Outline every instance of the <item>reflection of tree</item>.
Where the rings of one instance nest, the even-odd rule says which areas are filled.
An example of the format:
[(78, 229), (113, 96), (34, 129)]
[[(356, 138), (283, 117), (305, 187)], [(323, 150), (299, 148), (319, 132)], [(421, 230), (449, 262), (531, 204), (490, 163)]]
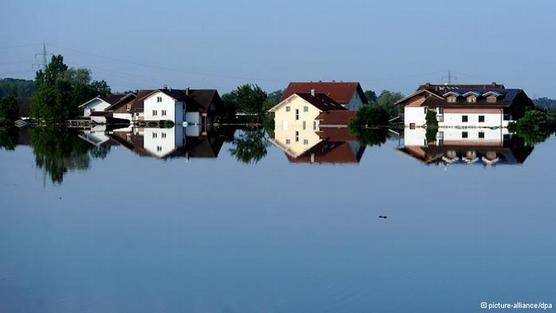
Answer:
[(18, 129), (14, 127), (10, 127), (6, 128), (0, 128), (0, 149), (10, 150), (14, 150), (18, 142)]
[(64, 128), (47, 127), (45, 128), (35, 128), (31, 129), (31, 140), (35, 156), (35, 162), (37, 167), (43, 169), (50, 177), (53, 183), (62, 183), (63, 177), (68, 171), (77, 170), (85, 170), (89, 168), (90, 160), (91, 157), (95, 158), (97, 157), (104, 158), (108, 152), (107, 148), (94, 148), (84, 141), (79, 139), (75, 130)]
[(267, 148), (269, 144), (268, 140), (265, 135), (264, 129), (255, 129), (253, 130), (246, 130), (241, 133), (238, 137), (233, 140), (234, 147), (230, 149), (231, 154), (239, 161), (248, 164), (252, 164), (256, 163), (266, 156), (267, 152)]
[(352, 128), (351, 131), (355, 136), (358, 141), (363, 145), (374, 146), (380, 146), (385, 143), (389, 135), (388, 129), (384, 128), (371, 129), (359, 128)]

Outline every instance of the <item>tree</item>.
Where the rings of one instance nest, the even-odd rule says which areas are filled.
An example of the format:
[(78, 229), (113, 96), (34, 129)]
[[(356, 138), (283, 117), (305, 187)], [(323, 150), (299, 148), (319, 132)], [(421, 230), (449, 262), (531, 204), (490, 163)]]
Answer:
[(0, 99), (0, 123), (13, 122), (19, 118), (19, 113), (18, 102), (15, 96), (11, 96), (5, 97)]
[(110, 94), (110, 89), (105, 81), (92, 81), (90, 70), (81, 68), (70, 68), (64, 63), (62, 55), (52, 56), (51, 61), (44, 70), (39, 70), (36, 74), (35, 82), (36, 90), (33, 97), (31, 111), (34, 118), (46, 121), (63, 121), (77, 116), (80, 112), (79, 105), (84, 102), (96, 96)]
[(277, 90), (275, 91), (270, 93), (267, 97), (263, 104), (263, 111), (266, 112), (273, 107), (279, 103), (283, 95), (283, 90)]
[(5, 96), (14, 95), (17, 97), (29, 97), (33, 95), (34, 89), (34, 83), (32, 80), (28, 80), (8, 78), (3, 78), (5, 79), (0, 79), (0, 98)]
[(436, 140), (436, 136), (438, 132), (438, 122), (436, 114), (434, 111), (427, 111), (425, 118), (426, 122), (426, 138), (427, 142), (432, 142)]
[(388, 126), (389, 122), (389, 117), (387, 111), (382, 107), (376, 105), (372, 106), (367, 105), (360, 108), (357, 112), (355, 116), (350, 123), (350, 128), (355, 129), (365, 128), (370, 127), (381, 127)]
[(245, 84), (238, 87), (233, 91), (222, 96), (222, 99), (226, 112), (231, 113), (241, 112), (244, 113), (254, 114), (263, 112), (263, 105), (268, 96), (258, 85)]
[(525, 139), (525, 142), (531, 145), (542, 142), (547, 139), (550, 135), (556, 131), (556, 116), (548, 112), (543, 108), (536, 107), (530, 109), (525, 112), (524, 116), (515, 122), (510, 124), (508, 128), (511, 131), (516, 133), (521, 137)]
[(394, 92), (383, 90), (376, 100), (377, 105), (385, 109), (391, 119), (392, 118), (398, 116), (400, 113), (400, 107), (396, 103), (404, 97), (404, 95), (398, 92)]
[(377, 96), (375, 92), (372, 90), (368, 90), (364, 92), (364, 93), (370, 105), (371, 104), (376, 104), (377, 100)]

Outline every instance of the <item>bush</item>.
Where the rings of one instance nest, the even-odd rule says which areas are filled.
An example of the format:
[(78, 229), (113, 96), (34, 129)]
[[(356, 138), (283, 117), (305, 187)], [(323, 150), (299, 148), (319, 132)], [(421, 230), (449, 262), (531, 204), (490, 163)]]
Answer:
[(544, 109), (536, 107), (538, 108), (533, 108), (526, 111), (524, 116), (515, 122), (508, 124), (508, 130), (512, 132), (517, 133), (520, 137), (524, 138), (526, 143), (531, 144), (535, 144), (545, 141), (556, 129), (556, 116), (548, 112)]

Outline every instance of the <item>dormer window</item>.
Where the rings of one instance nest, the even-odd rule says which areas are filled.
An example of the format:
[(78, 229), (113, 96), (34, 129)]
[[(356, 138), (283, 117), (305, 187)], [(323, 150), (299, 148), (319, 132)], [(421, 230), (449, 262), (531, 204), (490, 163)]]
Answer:
[(477, 96), (473, 95), (471, 95), (467, 97), (467, 102), (471, 103), (475, 103), (477, 100)]
[(449, 91), (443, 95), (448, 103), (455, 103), (457, 102), (457, 98), (461, 95), (458, 93), (453, 91)]
[(487, 102), (490, 103), (495, 103), (497, 102), (499, 97), (503, 95), (499, 92), (495, 91), (489, 91), (485, 93), (484, 92), (483, 97), (485, 97)]
[(498, 102), (497, 101), (497, 97), (495, 95), (491, 95), (487, 97), (486, 98), (487, 102), (492, 103)]
[(468, 103), (473, 103), (477, 102), (477, 98), (480, 94), (476, 92), (472, 91), (469, 91), (462, 95), (467, 98), (466, 99)]

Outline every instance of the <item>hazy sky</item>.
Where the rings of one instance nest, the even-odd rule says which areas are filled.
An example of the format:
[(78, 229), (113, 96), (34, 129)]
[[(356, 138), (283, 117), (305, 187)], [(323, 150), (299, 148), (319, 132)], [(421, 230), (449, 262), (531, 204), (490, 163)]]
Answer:
[(242, 83), (250, 82), (257, 83), (269, 91), (285, 87), (290, 80), (341, 80), (360, 81), (365, 89), (381, 90), (386, 89), (408, 93), (424, 82), (446, 82), (448, 70), (452, 71), (454, 82), (504, 82), (506, 86), (524, 88), (531, 97), (556, 97), (556, 38), (556, 2), (548, 0), (530, 1), (497, 0), (489, 1), (364, 1), (348, 0), (331, 2), (321, 1), (250, 1), (246, 0), (131, 1), (44, 1), (2, 0), (0, 14), (0, 77), (34, 78), (34, 56), (45, 42), (49, 53), (63, 54), (68, 65), (90, 67), (95, 79), (104, 79), (116, 90), (158, 87), (166, 84), (174, 88), (187, 87), (213, 87), (225, 92)]

